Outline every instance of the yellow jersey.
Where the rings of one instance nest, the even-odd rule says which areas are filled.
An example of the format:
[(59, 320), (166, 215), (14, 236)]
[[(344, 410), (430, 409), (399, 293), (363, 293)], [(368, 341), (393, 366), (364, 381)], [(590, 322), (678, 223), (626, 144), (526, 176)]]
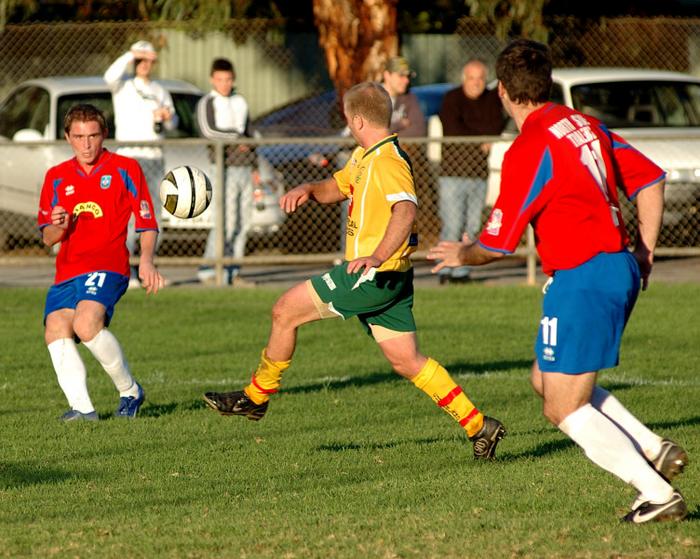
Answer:
[[(417, 202), (410, 159), (400, 147), (395, 134), (385, 138), (367, 149), (356, 147), (344, 168), (333, 175), (341, 192), (350, 199), (347, 218), (345, 260), (349, 261), (371, 255), (384, 237), (392, 212), (393, 205), (402, 201), (410, 201), (417, 205)], [(398, 249), (376, 271), (407, 271), (412, 265), (409, 256), (417, 247), (417, 235), (414, 224), (411, 232)]]

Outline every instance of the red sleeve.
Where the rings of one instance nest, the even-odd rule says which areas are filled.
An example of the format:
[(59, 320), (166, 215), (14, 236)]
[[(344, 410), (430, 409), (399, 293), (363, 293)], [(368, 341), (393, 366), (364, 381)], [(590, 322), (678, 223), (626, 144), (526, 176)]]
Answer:
[(524, 149), (518, 149), (518, 144), (514, 143), (504, 157), (502, 167), (500, 192), (486, 225), (479, 238), (479, 243), (488, 250), (509, 254), (515, 251), (528, 224), (543, 205), (542, 194), (545, 187), (553, 177), (553, 164), (550, 148), (544, 144), (539, 150), (539, 156), (535, 156), (535, 149), (529, 148), (526, 154)]
[(618, 135), (610, 132), (618, 177), (620, 187), (629, 199), (634, 198), (640, 191), (664, 178), (666, 173), (658, 166)]
[(154, 207), (146, 180), (140, 165), (134, 160), (132, 160), (132, 165), (129, 166), (129, 178), (136, 191), (136, 197), (130, 197), (132, 206), (132, 210), (135, 216), (135, 231), (153, 230), (158, 231), (158, 227), (155, 212), (160, 210), (160, 207)]
[(40, 229), (42, 229), (46, 226), (51, 224), (51, 212), (54, 206), (58, 205), (58, 186), (60, 183), (60, 179), (55, 178), (52, 167), (45, 175), (40, 197), (37, 222)]

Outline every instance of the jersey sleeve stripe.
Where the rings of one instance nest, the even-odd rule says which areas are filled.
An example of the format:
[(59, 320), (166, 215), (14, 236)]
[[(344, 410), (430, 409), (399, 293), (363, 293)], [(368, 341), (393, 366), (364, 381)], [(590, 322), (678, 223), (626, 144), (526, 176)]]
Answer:
[(534, 178), (527, 196), (520, 211), (521, 216), (537, 198), (540, 194), (546, 185), (553, 177), (553, 165), (551, 153), (549, 147), (546, 147), (539, 164)]
[(391, 202), (408, 201), (412, 202), (417, 205), (418, 205), (416, 196), (412, 194), (404, 192), (399, 193), (389, 194), (386, 195), (386, 200), (391, 203)]
[(480, 239), (477, 243), (478, 245), (487, 250), (504, 254), (513, 254), (514, 251), (505, 249), (492, 247), (483, 243)]
[(132, 196), (137, 197), (138, 195), (135, 185), (133, 181), (129, 175), (126, 169), (118, 168), (120, 174), (127, 189)]
[(652, 181), (646, 184), (641, 186), (632, 192), (629, 196), (629, 200), (633, 200), (637, 196), (639, 192), (657, 183), (662, 180), (666, 177), (666, 173), (664, 171), (661, 175)]

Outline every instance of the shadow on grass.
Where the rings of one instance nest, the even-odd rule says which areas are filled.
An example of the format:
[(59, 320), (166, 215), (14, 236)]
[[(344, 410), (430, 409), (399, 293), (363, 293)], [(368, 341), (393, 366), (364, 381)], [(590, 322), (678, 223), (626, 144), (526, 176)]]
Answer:
[(577, 446), (570, 439), (562, 439), (541, 443), (533, 448), (516, 453), (505, 452), (501, 453), (497, 453), (496, 460), (504, 462), (510, 462), (530, 458), (537, 458), (564, 451)]
[(139, 413), (139, 417), (159, 418), (157, 417), (166, 416), (178, 412), (199, 410), (207, 407), (203, 400), (199, 399), (197, 399), (184, 402), (173, 402), (160, 404), (154, 403), (150, 403), (142, 408)]
[(426, 444), (428, 445), (438, 443), (442, 443), (448, 440), (452, 440), (452, 438), (441, 438), (436, 437), (430, 438), (392, 441), (384, 443), (358, 443), (334, 442), (316, 447), (316, 451), (337, 452), (365, 450), (381, 450), (394, 448), (405, 445)]
[(700, 520), (700, 508), (697, 508), (693, 511), (689, 512), (688, 516), (686, 517), (686, 521), (696, 521)]
[(37, 466), (18, 465), (0, 461), (0, 489), (6, 490), (36, 485), (57, 483), (65, 481), (76, 476), (76, 472), (69, 472), (55, 468), (49, 468)]
[(647, 424), (649, 428), (656, 431), (659, 430), (672, 429), (676, 427), (680, 427), (693, 426), (700, 425), (700, 416), (696, 416), (684, 419), (680, 419), (672, 421), (667, 421), (651, 422)]

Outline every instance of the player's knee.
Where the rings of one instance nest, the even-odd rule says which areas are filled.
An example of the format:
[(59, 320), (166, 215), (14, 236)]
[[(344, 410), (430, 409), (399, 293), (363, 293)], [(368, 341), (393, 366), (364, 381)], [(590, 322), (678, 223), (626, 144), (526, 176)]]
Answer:
[(84, 342), (92, 340), (99, 332), (102, 328), (103, 324), (86, 318), (76, 317), (73, 323), (73, 330), (80, 340)]

